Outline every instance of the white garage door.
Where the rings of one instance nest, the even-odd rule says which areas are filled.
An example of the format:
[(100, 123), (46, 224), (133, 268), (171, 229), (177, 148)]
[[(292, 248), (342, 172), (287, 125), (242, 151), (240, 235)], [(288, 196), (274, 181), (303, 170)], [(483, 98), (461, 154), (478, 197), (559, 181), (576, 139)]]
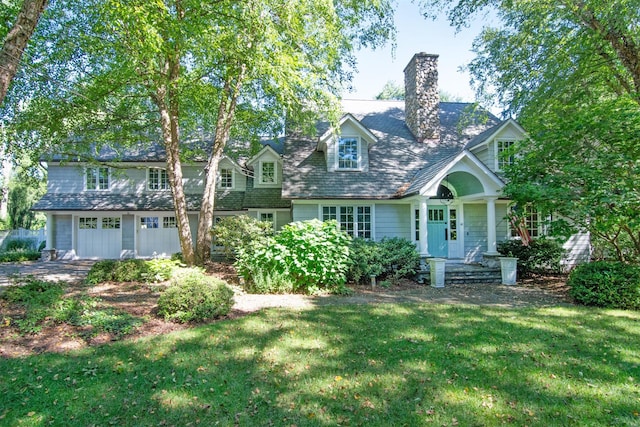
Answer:
[(78, 223), (77, 238), (78, 246), (77, 253), (80, 258), (92, 258), (115, 259), (119, 258), (121, 253), (122, 240), (121, 233), (121, 217), (80, 217)]
[(176, 220), (175, 216), (144, 216), (138, 218), (138, 255), (142, 257), (150, 257), (161, 256), (166, 257), (181, 251)]

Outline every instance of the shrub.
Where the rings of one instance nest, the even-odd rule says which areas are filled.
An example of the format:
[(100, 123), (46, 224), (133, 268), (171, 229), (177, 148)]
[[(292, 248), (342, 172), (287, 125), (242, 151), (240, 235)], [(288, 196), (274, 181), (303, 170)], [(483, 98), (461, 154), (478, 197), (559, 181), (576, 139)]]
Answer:
[(247, 248), (252, 242), (262, 240), (273, 235), (273, 227), (272, 223), (260, 221), (247, 215), (239, 215), (237, 216), (230, 216), (222, 218), (212, 229), (212, 233), (215, 245), (222, 246), (225, 256), (230, 259), (235, 259), (239, 250)]
[(616, 262), (600, 261), (577, 266), (571, 273), (567, 282), (570, 288), (570, 295), (581, 304), (608, 308), (629, 309), (640, 310), (640, 266)]
[(420, 263), (420, 257), (415, 244), (406, 239), (398, 238), (384, 238), (379, 243), (362, 239), (354, 239), (351, 243), (349, 268), (347, 276), (349, 281), (357, 283), (367, 283), (371, 275), (395, 283), (401, 278), (414, 276)]
[(519, 276), (524, 277), (531, 275), (532, 273), (553, 272), (558, 272), (562, 271), (562, 267), (561, 262), (565, 252), (561, 245), (558, 241), (549, 239), (537, 239), (531, 241), (528, 246), (523, 245), (520, 240), (509, 240), (498, 243), (497, 247), (499, 252), (506, 256), (518, 257), (518, 263), (517, 267)]
[(28, 238), (13, 238), (5, 242), (4, 247), (4, 251), (8, 252), (25, 251), (37, 251), (36, 244), (36, 240)]
[(252, 275), (252, 279), (249, 283), (245, 283), (244, 289), (249, 293), (262, 294), (282, 294), (294, 292), (295, 284), (289, 275), (275, 270), (263, 270), (259, 269)]
[(41, 253), (37, 251), (28, 251), (18, 250), (20, 251), (6, 252), (0, 253), (0, 262), (15, 262), (32, 261), (37, 260), (41, 258)]
[(233, 291), (221, 280), (207, 276), (198, 269), (189, 269), (171, 279), (170, 285), (161, 295), (158, 301), (159, 315), (163, 316), (165, 319), (182, 323), (207, 320), (226, 315), (231, 309), (233, 305)]
[(343, 287), (346, 281), (346, 272), (348, 268), (349, 246), (350, 239), (349, 235), (340, 230), (335, 220), (324, 222), (315, 219), (310, 221), (296, 222), (287, 225), (274, 237), (256, 241), (239, 251), (236, 267), (240, 275), (244, 277), (247, 284), (251, 287), (258, 274), (262, 274), (266, 271), (275, 272), (282, 276), (289, 276), (296, 292), (312, 293), (322, 289), (336, 291)]
[(53, 306), (61, 301), (64, 291), (62, 284), (37, 280), (33, 278), (28, 278), (25, 282), (8, 287), (3, 293), (1, 297), (9, 302), (22, 305), (25, 309), (25, 315), (21, 318), (16, 320), (16, 324), (20, 333), (25, 334), (34, 334), (40, 332), (45, 321), (50, 315)]
[(139, 259), (129, 259), (125, 260), (102, 260), (95, 263), (90, 270), (85, 280), (86, 284), (97, 284), (111, 281), (120, 282), (130, 282), (137, 281), (149, 283), (167, 280), (171, 277), (176, 269), (181, 265), (179, 261), (164, 259), (145, 260)]

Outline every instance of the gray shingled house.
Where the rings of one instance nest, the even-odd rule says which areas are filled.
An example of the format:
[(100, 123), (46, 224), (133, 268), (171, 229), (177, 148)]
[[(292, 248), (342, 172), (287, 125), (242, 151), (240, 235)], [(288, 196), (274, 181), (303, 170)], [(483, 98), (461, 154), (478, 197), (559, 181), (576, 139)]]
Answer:
[[(525, 138), (525, 132), (515, 120), (503, 121), (472, 104), (439, 102), (437, 56), (421, 53), (414, 56), (405, 69), (405, 101), (343, 101), (344, 113), (336, 130), (320, 124), (317, 136), (310, 138), (286, 137), (283, 144), (267, 145), (254, 157), (240, 164), (228, 158), (221, 163), (215, 216), (247, 214), (272, 222), (276, 229), (289, 222), (317, 218), (321, 220), (335, 219), (351, 235), (377, 240), (387, 237), (402, 237), (415, 242), (422, 256), (446, 258), (463, 262), (477, 262), (497, 255), (496, 243), (515, 236), (506, 218), (510, 202), (500, 194), (504, 184), (500, 169), (513, 159), (503, 154), (514, 142)], [(97, 258), (166, 255), (180, 251), (162, 149), (129, 154), (116, 159), (124, 165), (117, 173), (108, 167), (50, 162), (48, 192), (33, 209), (47, 212), (47, 245), (66, 257)], [(194, 231), (199, 208), (198, 200), (202, 187), (202, 163), (185, 167), (185, 186), (189, 199), (190, 216)], [(589, 254), (588, 236), (575, 236), (567, 244), (572, 262)], [(534, 210), (526, 213), (526, 227), (533, 238), (543, 233), (541, 219)], [(115, 161), (106, 154), (99, 161)]]

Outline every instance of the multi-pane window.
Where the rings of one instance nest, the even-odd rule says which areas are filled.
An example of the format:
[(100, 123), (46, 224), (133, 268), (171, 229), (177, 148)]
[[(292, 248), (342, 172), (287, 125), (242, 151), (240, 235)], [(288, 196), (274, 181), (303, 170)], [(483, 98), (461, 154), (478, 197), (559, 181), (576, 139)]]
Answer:
[(420, 211), (419, 209), (415, 209), (414, 214), (415, 234), (415, 240), (418, 241), (421, 239), (419, 237), (420, 233)]
[(371, 206), (325, 206), (323, 209), (323, 221), (332, 220), (337, 220), (341, 229), (354, 237), (372, 238), (371, 213)]
[(273, 223), (274, 221), (274, 214), (272, 213), (261, 213), (260, 216), (260, 221)]
[(169, 190), (169, 182), (167, 172), (165, 169), (155, 168), (150, 168), (148, 171), (148, 190)]
[(338, 141), (338, 148), (337, 152), (338, 160), (338, 169), (357, 169), (359, 165), (359, 139), (354, 137), (341, 137)]
[(233, 169), (223, 168), (220, 171), (220, 176), (219, 187), (222, 188), (233, 188)]
[(109, 169), (106, 167), (88, 167), (85, 171), (85, 188), (88, 190), (109, 190)]
[(497, 170), (503, 170), (507, 166), (512, 164), (514, 160), (514, 156), (512, 150), (515, 142), (511, 140), (496, 140), (497, 148)]
[(98, 218), (94, 217), (80, 217), (79, 220), (79, 229), (97, 229), (98, 222)]
[(276, 182), (276, 171), (275, 162), (261, 162), (261, 184), (272, 184)]
[(143, 229), (157, 229), (159, 228), (159, 224), (158, 217), (141, 217), (140, 220), (140, 228)]
[(172, 216), (170, 217), (163, 217), (163, 228), (177, 228), (177, 226), (176, 217)]
[(115, 217), (104, 217), (106, 218), (102, 218), (102, 229), (119, 229), (121, 228), (120, 219), (121, 218)]
[(540, 216), (536, 208), (530, 205), (526, 205), (520, 212), (511, 217), (511, 237), (522, 237), (522, 233), (526, 233), (527, 240), (531, 238), (536, 238), (540, 236)]

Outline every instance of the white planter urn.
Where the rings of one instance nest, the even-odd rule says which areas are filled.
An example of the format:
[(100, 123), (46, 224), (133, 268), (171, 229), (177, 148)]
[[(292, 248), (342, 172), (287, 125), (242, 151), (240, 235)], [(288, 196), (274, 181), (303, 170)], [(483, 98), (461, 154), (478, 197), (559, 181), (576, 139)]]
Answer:
[(502, 284), (507, 285), (515, 285), (517, 280), (517, 262), (518, 258), (514, 257), (499, 257), (501, 268)]
[(432, 287), (440, 288), (445, 286), (445, 269), (446, 259), (438, 258), (429, 258), (430, 272), (430, 281)]

